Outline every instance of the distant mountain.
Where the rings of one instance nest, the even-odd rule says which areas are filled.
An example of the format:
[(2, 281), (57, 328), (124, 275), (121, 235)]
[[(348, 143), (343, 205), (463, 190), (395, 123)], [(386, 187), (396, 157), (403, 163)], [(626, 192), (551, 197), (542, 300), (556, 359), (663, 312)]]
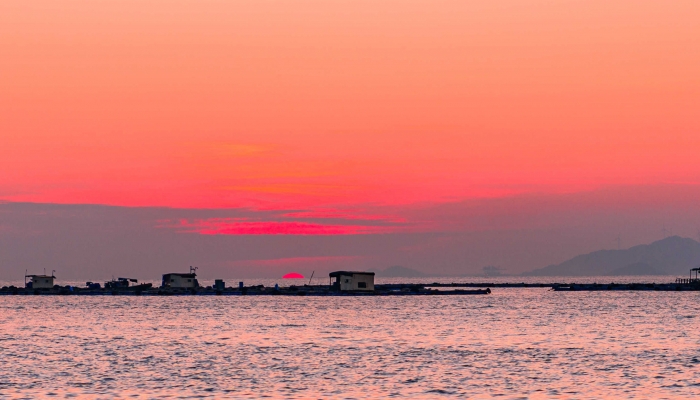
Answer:
[(650, 265), (643, 262), (636, 263), (630, 264), (624, 267), (618, 268), (606, 274), (606, 275), (613, 276), (640, 275), (666, 275), (665, 273), (658, 270), (654, 268)]
[(385, 277), (422, 277), (427, 275), (422, 272), (410, 268), (399, 266), (392, 266), (382, 271), (377, 273), (378, 276)]
[(491, 277), (503, 276), (503, 269), (495, 266), (490, 265), (482, 268), (482, 269), (484, 276)]
[(525, 276), (585, 276), (608, 275), (687, 275), (690, 268), (697, 267), (700, 262), (700, 243), (692, 239), (673, 236), (645, 245), (635, 246), (625, 250), (602, 250), (575, 257), (565, 262), (524, 273)]

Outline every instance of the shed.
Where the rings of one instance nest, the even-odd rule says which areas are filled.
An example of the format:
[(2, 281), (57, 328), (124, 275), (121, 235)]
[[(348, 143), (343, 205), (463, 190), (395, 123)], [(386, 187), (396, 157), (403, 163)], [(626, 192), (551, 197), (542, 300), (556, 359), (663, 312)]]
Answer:
[(169, 273), (162, 276), (162, 288), (195, 288), (199, 287), (198, 281), (197, 281), (195, 273)]
[(199, 268), (190, 266), (190, 273), (170, 273), (162, 275), (162, 288), (195, 288), (200, 287), (196, 278), (196, 270)]
[[(375, 272), (349, 271), (336, 271), (330, 273), (329, 276), (331, 280), (331, 286), (333, 290), (342, 291), (374, 291), (374, 280)], [(333, 282), (333, 277), (336, 280)]]
[[(54, 282), (55, 276), (51, 275), (52, 276), (44, 275), (25, 275), (25, 282), (25, 287), (31, 289), (50, 289), (54, 287)], [(27, 277), (31, 280), (28, 282), (26, 282)]]

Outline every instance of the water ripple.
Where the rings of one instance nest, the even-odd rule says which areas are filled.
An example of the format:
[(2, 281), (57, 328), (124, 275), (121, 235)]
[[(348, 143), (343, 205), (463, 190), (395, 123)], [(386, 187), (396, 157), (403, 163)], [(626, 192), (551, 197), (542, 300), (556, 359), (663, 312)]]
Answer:
[(567, 397), (584, 398), (619, 397), (666, 398), (695, 397), (700, 381), (699, 319), (692, 314), (699, 297), (691, 292), (588, 292), (557, 293), (539, 289), (501, 289), (488, 296), (411, 297), (265, 298), (227, 297), (188, 298), (3, 296), (0, 300), (0, 398), (74, 397), (89, 398), (358, 398), (394, 397), (433, 398), (536, 398)]

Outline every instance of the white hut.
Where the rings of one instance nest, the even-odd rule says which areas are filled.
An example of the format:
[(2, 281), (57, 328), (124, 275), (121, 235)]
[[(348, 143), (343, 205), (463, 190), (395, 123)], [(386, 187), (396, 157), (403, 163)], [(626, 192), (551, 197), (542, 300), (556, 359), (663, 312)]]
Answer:
[[(31, 289), (50, 289), (54, 287), (54, 282), (55, 276), (51, 275), (52, 276), (44, 275), (25, 275), (25, 282), (25, 287)], [(31, 280), (28, 282), (26, 282), (27, 277)]]
[[(345, 291), (374, 291), (374, 280), (375, 272), (345, 271), (336, 271), (330, 273), (329, 276), (331, 280), (331, 286), (334, 290)], [(333, 278), (335, 278), (335, 282), (333, 282)]]
[(162, 288), (195, 288), (200, 287), (196, 278), (196, 268), (190, 267), (190, 273), (170, 273), (162, 275)]

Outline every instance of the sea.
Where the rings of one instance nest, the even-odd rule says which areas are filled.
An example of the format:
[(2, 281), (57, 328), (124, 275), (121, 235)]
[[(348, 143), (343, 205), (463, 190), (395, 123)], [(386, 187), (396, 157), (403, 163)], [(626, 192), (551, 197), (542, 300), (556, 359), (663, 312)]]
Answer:
[[(116, 398), (173, 399), (197, 398), (230, 399), (266, 398), (301, 399), (437, 398), (507, 399), (692, 398), (700, 397), (700, 292), (609, 291), (593, 292), (557, 292), (544, 288), (493, 288), (491, 295), (374, 297), (183, 296), (167, 297), (89, 296), (0, 296), (0, 399), (69, 398), (107, 399)], [(586, 278), (542, 277), (377, 279), (386, 282), (457, 282), (482, 281), (533, 282), (670, 282), (676, 277), (592, 277)], [(253, 283), (273, 285), (279, 281), (267, 280)]]

